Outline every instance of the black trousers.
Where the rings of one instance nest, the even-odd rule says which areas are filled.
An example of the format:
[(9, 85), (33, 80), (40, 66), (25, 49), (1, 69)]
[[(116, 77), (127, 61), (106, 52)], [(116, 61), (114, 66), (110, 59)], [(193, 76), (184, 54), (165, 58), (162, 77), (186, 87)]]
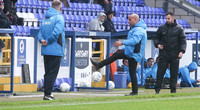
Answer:
[(44, 95), (51, 95), (51, 92), (53, 87), (59, 71), (61, 59), (61, 56), (56, 56), (44, 55), (44, 65), (45, 69), (44, 82)]
[(129, 73), (131, 78), (132, 86), (132, 93), (138, 93), (138, 86), (137, 82), (136, 71), (137, 63), (134, 58), (129, 58), (125, 56), (127, 55), (125, 55), (123, 50), (121, 50), (116, 52), (114, 54), (108, 58), (104, 60), (99, 63), (100, 67), (102, 67), (111, 63), (118, 59), (128, 59), (129, 63)]
[(176, 92), (177, 77), (178, 73), (179, 63), (179, 59), (174, 57), (166, 58), (161, 57), (158, 64), (157, 77), (156, 81), (155, 90), (157, 92), (159, 92), (162, 86), (164, 74), (165, 74), (167, 67), (168, 69), (168, 64), (170, 64), (170, 85), (171, 93), (174, 92)]

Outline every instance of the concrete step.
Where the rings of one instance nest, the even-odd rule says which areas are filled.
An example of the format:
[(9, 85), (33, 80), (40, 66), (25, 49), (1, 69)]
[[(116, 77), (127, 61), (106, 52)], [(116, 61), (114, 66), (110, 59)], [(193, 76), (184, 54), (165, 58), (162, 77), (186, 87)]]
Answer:
[[(37, 84), (32, 84), (18, 83), (19, 84), (15, 83), (13, 89), (14, 87), (14, 92), (36, 92), (37, 90)], [(0, 84), (0, 91), (10, 91), (10, 84)]]
[[(6, 75), (8, 76), (1, 76), (0, 79), (0, 84), (3, 83), (1, 84), (10, 83), (10, 78), (11, 80), (10, 76)], [(15, 76), (14, 79), (14, 83), (21, 83), (21, 81), (20, 76)]]

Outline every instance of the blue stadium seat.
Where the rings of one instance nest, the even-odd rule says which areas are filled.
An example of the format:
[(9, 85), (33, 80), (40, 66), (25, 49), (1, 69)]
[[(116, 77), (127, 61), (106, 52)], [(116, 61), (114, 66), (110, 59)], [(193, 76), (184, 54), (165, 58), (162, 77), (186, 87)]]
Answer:
[(39, 12), (40, 19), (43, 19), (45, 15), (46, 14), (40, 13)]
[(62, 82), (61, 78), (57, 78), (55, 81), (53, 88), (53, 91), (58, 91), (61, 83), (62, 83)]
[(143, 0), (136, 0), (136, 6), (144, 6), (144, 4), (145, 4)]
[(65, 19), (66, 23), (65, 26), (68, 27), (72, 26), (71, 25), (72, 19), (71, 15), (66, 15), (66, 21)]
[(38, 1), (34, 0), (31, 2), (33, 3), (32, 6), (33, 7), (32, 11), (33, 13), (37, 13), (38, 11), (39, 4)]
[(78, 15), (74, 15), (74, 19), (75, 25), (76, 27), (80, 28), (81, 24), (81, 20)]
[(42, 7), (44, 7), (45, 6), (44, 1), (40, 0), (38, 0), (38, 5)]
[(50, 7), (49, 1), (44, 1), (44, 6), (48, 8), (49, 7)]
[(66, 15), (62, 14), (62, 15), (64, 19), (64, 20), (68, 20), (67, 19)]
[(121, 6), (119, 4), (119, 0), (115, 0), (114, 5), (117, 6)]
[(38, 13), (43, 13), (43, 9), (45, 9), (45, 6), (44, 1), (39, 0), (38, 3)]
[(31, 29), (36, 29), (38, 27), (29, 26), (29, 34)]
[(30, 31), (29, 26), (23, 26), (24, 30), (25, 36), (29, 36), (30, 35)]
[(16, 5), (17, 7), (22, 5), (23, 4), (23, 0), (18, 0), (16, 3)]
[(120, 6), (124, 6), (124, 1), (123, 0), (119, 0), (119, 4)]
[(68, 14), (71, 15), (73, 14), (73, 8), (69, 7), (71, 8), (67, 8), (68, 10)]
[(74, 15), (71, 15), (71, 18), (70, 27), (75, 27), (75, 23), (76, 24), (74, 20), (75, 16), (74, 18)]
[(72, 27), (66, 27), (65, 30), (72, 31), (73, 30)]
[(18, 31), (18, 29), (15, 25), (11, 25), (11, 29), (15, 30), (14, 31), (14, 37)]
[(186, 20), (181, 20), (182, 24), (185, 28), (191, 28), (191, 27), (187, 22)]
[(33, 13), (35, 18), (41, 19), (40, 18), (38, 13)]
[(15, 34), (18, 36), (22, 36), (26, 35), (24, 30), (23, 26), (19, 26), (18, 24), (17, 29), (18, 27), (18, 32)]
[(116, 23), (117, 21), (117, 17), (113, 17), (112, 21), (114, 22), (112, 23)]
[(191, 34), (187, 34), (186, 36), (186, 40), (191, 40)]

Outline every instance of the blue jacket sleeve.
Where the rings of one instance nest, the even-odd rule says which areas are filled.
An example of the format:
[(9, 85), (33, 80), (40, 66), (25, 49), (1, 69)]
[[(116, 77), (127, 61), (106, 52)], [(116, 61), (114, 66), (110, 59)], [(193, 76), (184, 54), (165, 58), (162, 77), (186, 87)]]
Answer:
[(42, 35), (42, 23), (41, 23), (39, 31), (37, 36), (38, 38), (38, 40), (41, 44), (41, 40), (44, 39)]
[[(53, 31), (51, 35), (47, 40), (48, 43), (51, 43), (57, 40), (59, 36), (62, 32), (64, 25), (64, 19), (61, 17), (56, 18), (59, 20), (55, 21), (56, 23)], [(61, 16), (60, 14), (59, 16)]]

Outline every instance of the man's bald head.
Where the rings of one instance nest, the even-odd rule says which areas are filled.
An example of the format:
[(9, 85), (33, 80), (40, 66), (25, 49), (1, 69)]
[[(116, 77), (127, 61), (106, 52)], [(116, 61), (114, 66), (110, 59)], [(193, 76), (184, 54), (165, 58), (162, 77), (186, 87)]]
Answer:
[(128, 19), (130, 20), (128, 21), (130, 26), (132, 27), (133, 26), (138, 22), (139, 22), (139, 16), (136, 14), (131, 14)]
[(138, 21), (139, 21), (139, 16), (136, 14), (132, 14), (129, 16), (134, 17), (132, 18)]

